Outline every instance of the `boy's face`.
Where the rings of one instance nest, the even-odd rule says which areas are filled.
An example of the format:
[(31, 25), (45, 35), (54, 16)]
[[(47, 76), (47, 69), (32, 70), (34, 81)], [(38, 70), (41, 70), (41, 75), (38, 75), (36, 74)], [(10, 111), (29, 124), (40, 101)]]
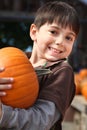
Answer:
[(35, 49), (38, 54), (39, 58), (44, 59), (51, 61), (54, 61), (65, 58), (69, 56), (72, 50), (72, 49), (76, 36), (75, 34), (69, 27), (63, 28), (57, 24), (56, 23), (52, 23), (52, 24), (47, 23), (45, 24), (44, 25), (39, 28), (41, 29), (37, 29), (37, 28), (33, 23), (31, 26), (30, 32), (32, 40), (33, 40), (36, 47), (36, 49)]

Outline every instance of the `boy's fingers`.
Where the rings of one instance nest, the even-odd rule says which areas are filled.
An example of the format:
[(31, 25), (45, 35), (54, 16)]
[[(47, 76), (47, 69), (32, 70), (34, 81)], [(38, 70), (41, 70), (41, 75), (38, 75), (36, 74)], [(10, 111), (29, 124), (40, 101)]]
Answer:
[(5, 90), (11, 89), (12, 87), (12, 85), (10, 84), (6, 85), (8, 84), (4, 85), (6, 84), (2, 85), (0, 85), (0, 96), (5, 96), (6, 94)]
[(0, 72), (4, 71), (5, 69), (3, 66), (1, 69), (0, 67)]
[[(5, 96), (6, 94), (6, 92), (0, 92), (0, 96)], [(1, 103), (1, 99), (0, 101)]]
[(1, 84), (6, 83), (13, 82), (13, 78), (0, 78), (0, 84), (3, 83)]
[(4, 85), (0, 85), (0, 91), (3, 90), (12, 88), (12, 85), (10, 84), (6, 85), (8, 84), (5, 85), (4, 83)]

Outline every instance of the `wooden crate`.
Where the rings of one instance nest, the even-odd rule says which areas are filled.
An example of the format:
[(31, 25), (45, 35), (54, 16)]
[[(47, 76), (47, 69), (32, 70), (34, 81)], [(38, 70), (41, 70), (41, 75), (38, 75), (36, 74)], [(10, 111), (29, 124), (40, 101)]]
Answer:
[(62, 125), (62, 130), (79, 130), (79, 128), (75, 123), (71, 122), (63, 122)]
[[(76, 95), (72, 103), (70, 108), (67, 110), (63, 123), (63, 130), (67, 130), (66, 129), (72, 130), (73, 127), (73, 130), (87, 130), (87, 101), (83, 96), (79, 95), (78, 96)], [(71, 128), (69, 129), (69, 127), (71, 124)]]

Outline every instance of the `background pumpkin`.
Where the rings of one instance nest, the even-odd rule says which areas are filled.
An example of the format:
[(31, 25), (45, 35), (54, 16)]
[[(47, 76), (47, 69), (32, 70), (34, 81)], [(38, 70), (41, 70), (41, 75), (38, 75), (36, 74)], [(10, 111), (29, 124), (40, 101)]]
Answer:
[(82, 80), (79, 74), (80, 73), (75, 73), (74, 75), (74, 79), (76, 87), (76, 95), (80, 94), (81, 92), (81, 88), (80, 84)]
[(13, 77), (14, 79), (13, 86), (11, 90), (6, 90), (7, 94), (6, 96), (2, 97), (1, 96), (1, 100), (4, 104), (9, 105), (13, 107), (22, 108), (27, 108), (33, 105), (38, 95), (39, 87), (38, 81), (37, 77), (36, 72), (35, 72), (33, 67), (29, 61), (29, 60), (23, 51), (17, 48), (13, 47), (7, 47), (0, 49), (0, 67), (5, 67), (5, 71), (1, 72), (0, 73), (0, 77)]
[(85, 69), (81, 69), (79, 73), (80, 76), (83, 80), (86, 76), (87, 78), (87, 68), (83, 68)]
[(84, 78), (81, 83), (81, 93), (87, 100), (87, 78)]

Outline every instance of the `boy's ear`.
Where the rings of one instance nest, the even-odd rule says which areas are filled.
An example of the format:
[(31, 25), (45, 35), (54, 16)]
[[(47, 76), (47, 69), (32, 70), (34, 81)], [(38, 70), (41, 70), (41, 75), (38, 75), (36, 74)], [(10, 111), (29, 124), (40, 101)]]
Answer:
[(37, 40), (36, 39), (36, 36), (37, 28), (35, 24), (31, 24), (30, 29), (30, 36), (33, 41)]

